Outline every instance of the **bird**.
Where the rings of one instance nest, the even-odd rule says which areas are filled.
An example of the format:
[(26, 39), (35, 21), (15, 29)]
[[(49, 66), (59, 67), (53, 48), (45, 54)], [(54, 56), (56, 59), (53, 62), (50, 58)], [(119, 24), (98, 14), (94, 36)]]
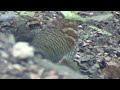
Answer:
[(77, 43), (76, 44), (78, 37), (77, 26), (76, 26), (77, 24), (76, 23), (69, 20), (58, 20), (56, 23), (56, 21), (54, 22), (53, 20), (52, 24), (49, 23), (48, 27), (42, 30), (38, 33), (37, 33), (33, 39), (32, 44), (35, 48), (36, 52), (40, 54), (43, 58), (47, 59), (55, 63), (57, 63), (61, 60), (66, 56), (72, 52), (75, 47)]

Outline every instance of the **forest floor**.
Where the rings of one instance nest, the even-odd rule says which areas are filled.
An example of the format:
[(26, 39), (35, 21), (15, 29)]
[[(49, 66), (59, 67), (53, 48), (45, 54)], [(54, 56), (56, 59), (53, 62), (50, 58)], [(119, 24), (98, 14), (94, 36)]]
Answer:
[[(113, 15), (114, 16), (110, 19), (98, 21), (94, 20), (90, 20), (85, 22), (79, 21), (78, 29), (80, 33), (78, 41), (78, 47), (76, 53), (73, 57), (74, 64), (73, 62), (69, 63), (63, 63), (63, 65), (61, 65), (55, 64), (47, 60), (42, 60), (41, 61), (40, 56), (36, 56), (25, 59), (27, 60), (11, 57), (11, 52), (13, 51), (10, 51), (17, 42), (24, 41), (30, 43), (34, 37), (37, 29), (43, 29), (48, 24), (46, 24), (48, 20), (51, 20), (62, 17), (59, 11), (36, 11), (34, 16), (32, 17), (24, 16), (20, 16), (20, 12), (20, 11), (13, 12), (11, 11), (1, 11), (0, 14), (0, 33), (2, 33), (0, 37), (0, 78), (7, 78), (26, 79), (24, 78), (33, 79), (41, 78), (48, 79), (61, 79), (68, 78), (75, 79), (73, 78), (82, 79), (113, 79), (120, 79), (120, 14), (119, 12), (111, 11), (80, 11), (77, 13), (83, 17), (90, 17), (109, 13)], [(13, 34), (15, 41), (15, 42), (11, 38), (8, 34)], [(17, 15), (21, 17), (16, 19), (16, 15)], [(103, 30), (102, 32), (99, 30)], [(96, 28), (93, 27), (98, 27)], [(106, 31), (105, 33), (103, 32)]]

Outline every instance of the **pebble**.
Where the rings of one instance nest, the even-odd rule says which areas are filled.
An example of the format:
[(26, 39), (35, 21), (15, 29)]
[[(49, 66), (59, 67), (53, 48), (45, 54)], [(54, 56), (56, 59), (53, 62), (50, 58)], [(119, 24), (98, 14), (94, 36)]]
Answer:
[(107, 56), (108, 54), (109, 53), (104, 53), (104, 56)]
[(111, 59), (111, 57), (107, 56), (106, 58), (105, 56), (105, 59), (108, 63)]
[(79, 59), (80, 57), (80, 55), (76, 54), (75, 57)]
[(24, 59), (29, 57), (33, 57), (34, 55), (34, 48), (32, 46), (28, 46), (30, 45), (26, 42), (19, 42), (14, 45), (12, 53), (13, 57)]
[(31, 79), (40, 79), (38, 75), (31, 73), (30, 76)]

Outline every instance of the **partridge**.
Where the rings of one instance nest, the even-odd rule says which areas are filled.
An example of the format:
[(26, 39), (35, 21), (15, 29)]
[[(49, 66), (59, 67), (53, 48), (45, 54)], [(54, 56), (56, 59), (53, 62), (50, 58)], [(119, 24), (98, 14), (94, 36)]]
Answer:
[[(48, 28), (42, 30), (38, 33), (35, 36), (32, 42), (32, 45), (35, 47), (36, 51), (36, 52), (40, 53), (42, 57), (50, 60), (53, 62), (57, 63), (58, 62), (65, 56), (67, 55), (75, 48), (78, 36), (78, 34), (76, 30), (76, 24), (74, 22), (66, 21), (62, 21), (61, 23), (61, 21), (57, 24), (55, 23), (54, 25)], [(49, 24), (48, 26), (50, 26)]]

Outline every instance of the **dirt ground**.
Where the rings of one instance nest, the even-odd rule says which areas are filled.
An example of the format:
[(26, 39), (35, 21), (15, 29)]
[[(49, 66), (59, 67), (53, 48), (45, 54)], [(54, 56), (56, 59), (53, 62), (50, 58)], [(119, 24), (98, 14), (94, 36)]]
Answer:
[[(120, 79), (120, 13), (115, 11), (78, 11), (78, 14), (82, 16), (83, 17), (90, 17), (109, 13), (113, 15), (113, 18), (106, 20), (98, 21), (94, 20), (90, 20), (85, 22), (81, 21), (78, 22), (78, 31), (80, 32), (78, 42), (78, 46), (75, 53), (72, 57), (72, 61), (68, 62), (68, 61), (63, 62), (62, 65), (55, 64), (51, 62), (48, 60), (41, 60), (41, 57), (36, 55), (33, 57), (28, 58), (24, 60), (24, 59), (15, 58), (11, 56), (11, 49), (17, 42), (24, 41), (29, 43), (30, 44), (36, 34), (39, 33), (38, 29), (40, 30), (44, 28), (48, 28), (49, 29), (48, 23), (47, 22), (51, 20), (57, 20), (57, 18), (62, 18), (61, 13), (58, 11), (35, 11), (36, 14), (32, 17), (24, 16), (20, 16), (20, 11), (13, 12), (11, 11), (0, 11), (0, 33), (2, 33), (0, 37), (0, 78), (6, 79), (4, 78), (27, 79), (25, 78), (32, 79), (37, 79), (41, 78), (48, 79), (67, 79), (65, 78), (72, 79)], [(89, 26), (94, 26), (101, 29), (106, 31), (107, 32), (111, 33), (111, 35), (108, 35), (100, 33), (94, 29)], [(13, 36), (12, 38), (10, 35), (11, 33)], [(16, 17), (16, 15), (18, 16), (20, 17)]]

